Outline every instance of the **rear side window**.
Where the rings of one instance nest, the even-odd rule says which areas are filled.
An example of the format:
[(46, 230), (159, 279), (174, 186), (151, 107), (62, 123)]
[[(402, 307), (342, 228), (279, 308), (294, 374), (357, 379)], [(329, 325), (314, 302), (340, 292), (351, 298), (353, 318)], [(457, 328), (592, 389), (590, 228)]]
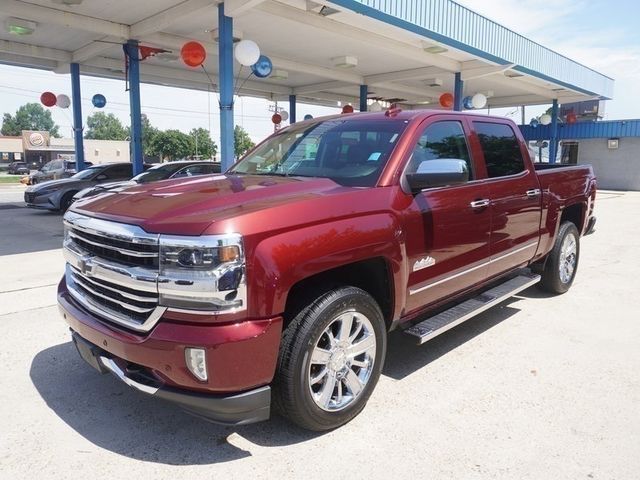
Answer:
[(518, 142), (514, 132), (510, 126), (503, 124), (480, 122), (474, 122), (475, 129), (477, 133), (484, 155), (488, 176), (490, 178), (495, 178), (517, 174), (521, 172), (525, 169), (519, 142)]
[(116, 180), (123, 179), (127, 179), (131, 178), (132, 174), (132, 164), (120, 164), (118, 165), (114, 165), (109, 167), (102, 172), (103, 174), (107, 175), (108, 179), (112, 179)]

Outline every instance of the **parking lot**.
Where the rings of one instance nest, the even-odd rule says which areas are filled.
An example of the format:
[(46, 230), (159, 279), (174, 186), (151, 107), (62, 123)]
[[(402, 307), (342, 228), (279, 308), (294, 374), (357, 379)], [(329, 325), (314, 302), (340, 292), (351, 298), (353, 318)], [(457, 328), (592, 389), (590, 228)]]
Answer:
[(230, 428), (200, 421), (167, 404), (138, 394), (111, 376), (99, 376), (78, 357), (55, 305), (55, 289), (63, 268), (61, 215), (26, 209), (22, 203), (22, 187), (0, 187), (0, 272), (0, 323), (2, 330), (0, 382), (0, 478), (8, 478), (198, 478), (372, 478), (637, 479), (640, 475), (640, 324), (637, 309), (640, 224), (640, 193), (599, 192), (596, 209), (598, 220), (595, 234), (583, 239), (578, 275), (570, 293), (553, 298), (533, 288), (418, 348), (398, 331), (391, 335), (386, 365), (379, 384), (364, 412), (347, 426), (323, 435), (301, 431), (277, 417), (266, 423)]

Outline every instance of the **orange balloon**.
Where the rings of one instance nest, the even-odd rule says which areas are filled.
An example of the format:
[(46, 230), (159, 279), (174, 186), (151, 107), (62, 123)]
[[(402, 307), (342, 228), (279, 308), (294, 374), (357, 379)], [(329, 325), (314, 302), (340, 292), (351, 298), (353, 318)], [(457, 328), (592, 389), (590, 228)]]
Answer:
[(201, 66), (204, 62), (206, 58), (206, 52), (204, 47), (199, 43), (194, 41), (190, 41), (183, 45), (180, 53), (183, 61), (186, 65), (192, 67), (196, 67)]
[(574, 113), (572, 112), (568, 114), (567, 113), (566, 120), (568, 124), (572, 124), (577, 122), (577, 115)]
[(440, 105), (444, 108), (452, 108), (454, 104), (454, 96), (450, 93), (444, 93), (439, 97), (439, 101)]
[(352, 105), (346, 104), (348, 105), (344, 105), (342, 109), (342, 113), (345, 114), (353, 113), (354, 111), (354, 109)]

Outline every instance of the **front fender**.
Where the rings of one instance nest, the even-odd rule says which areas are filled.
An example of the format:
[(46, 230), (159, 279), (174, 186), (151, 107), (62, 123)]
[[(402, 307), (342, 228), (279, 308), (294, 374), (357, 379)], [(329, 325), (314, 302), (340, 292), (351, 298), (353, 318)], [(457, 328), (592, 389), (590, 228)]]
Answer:
[(358, 261), (379, 257), (386, 260), (393, 278), (389, 279), (393, 286), (394, 319), (397, 318), (404, 302), (406, 280), (407, 274), (404, 259), (404, 244), (400, 227), (395, 217), (387, 212), (359, 217), (343, 219), (293, 230), (264, 239), (256, 245), (248, 271), (248, 296), (249, 312), (251, 316), (264, 317), (284, 312), (288, 293), (296, 283), (317, 274)]

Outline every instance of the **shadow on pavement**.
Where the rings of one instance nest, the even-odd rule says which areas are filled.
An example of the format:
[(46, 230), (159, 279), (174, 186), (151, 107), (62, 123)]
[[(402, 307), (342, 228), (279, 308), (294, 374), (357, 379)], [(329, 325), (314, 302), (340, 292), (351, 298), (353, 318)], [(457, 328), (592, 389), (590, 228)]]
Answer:
[(235, 432), (248, 441), (264, 447), (284, 446), (306, 441), (320, 435), (299, 429), (279, 417), (273, 417), (270, 421), (246, 426), (230, 427), (213, 424), (184, 413), (172, 405), (137, 392), (124, 385), (111, 375), (100, 375), (82, 361), (72, 343), (68, 342), (43, 350), (36, 355), (31, 365), (30, 376), (34, 385), (49, 407), (66, 423), (82, 436), (97, 446), (134, 459), (173, 465), (203, 465), (227, 462), (250, 456), (251, 453), (230, 443), (227, 437)]
[(0, 225), (2, 229), (2, 241), (0, 245), (0, 256), (35, 252), (62, 248), (63, 230), (62, 215), (57, 212), (51, 212), (47, 210), (41, 210), (31, 209), (15, 203), (2, 203), (0, 207)]

